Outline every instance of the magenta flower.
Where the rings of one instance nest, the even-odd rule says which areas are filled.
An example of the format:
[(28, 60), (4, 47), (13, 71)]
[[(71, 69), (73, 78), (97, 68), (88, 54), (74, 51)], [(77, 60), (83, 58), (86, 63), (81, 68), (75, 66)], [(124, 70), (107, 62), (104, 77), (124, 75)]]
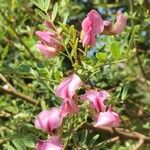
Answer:
[(104, 26), (102, 18), (98, 13), (96, 10), (91, 10), (87, 15), (87, 17), (83, 20), (82, 25), (82, 36), (83, 36), (81, 40), (82, 41), (82, 45), (85, 46), (94, 46), (96, 42), (96, 38), (95, 40), (97, 34), (102, 32), (104, 28)]
[(104, 101), (108, 98), (109, 98), (110, 95), (109, 94), (107, 91), (101, 91), (89, 90), (88, 92), (87, 90), (85, 94), (81, 96), (81, 99), (85, 100), (89, 100), (91, 104), (92, 107), (96, 109), (98, 113), (101, 112), (106, 111), (106, 104), (105, 106)]
[(73, 95), (75, 95), (75, 91), (82, 85), (82, 82), (78, 75), (74, 74), (71, 76), (66, 78), (60, 83), (56, 89), (55, 93), (57, 94), (55, 95), (63, 99), (70, 98), (72, 99)]
[(60, 117), (60, 109), (53, 107), (55, 108), (53, 108), (50, 110), (45, 110), (43, 111), (39, 114), (38, 115), (35, 120), (35, 127), (39, 129), (41, 129), (49, 133), (50, 133), (55, 129), (59, 127), (62, 123), (63, 119), (64, 118)]
[(64, 117), (68, 115), (69, 114), (73, 113), (77, 113), (79, 110), (79, 109), (74, 100), (70, 99), (64, 99), (63, 103), (61, 105), (60, 109), (60, 113), (61, 117)]
[(103, 34), (110, 35), (116, 35), (121, 33), (124, 29), (126, 25), (127, 19), (127, 17), (123, 15), (119, 10), (117, 13), (117, 20), (115, 24), (113, 24), (109, 21), (104, 21), (104, 29)]
[(55, 136), (52, 136), (54, 137), (50, 137), (52, 138), (48, 140), (39, 140), (37, 144), (36, 145), (36, 150), (62, 150), (63, 149), (63, 145), (60, 140), (59, 137)]
[(61, 39), (59, 35), (55, 33), (57, 32), (55, 31), (54, 31), (54, 27), (51, 23), (46, 21), (44, 24), (45, 24), (45, 26), (51, 30), (52, 30), (55, 32), (49, 31), (36, 31), (36, 35), (38, 36), (40, 40), (37, 44), (36, 46), (40, 51), (41, 53), (45, 55), (45, 57), (51, 58), (57, 55), (58, 52), (62, 50), (62, 45), (60, 43), (60, 39)]
[(69, 77), (64, 79), (58, 86), (55, 91), (56, 95), (57, 96), (63, 99), (63, 100), (62, 104), (60, 108), (61, 113), (60, 113), (62, 117), (64, 117), (71, 113), (75, 113), (79, 111), (79, 109), (76, 103), (75, 104), (75, 99), (72, 97), (75, 95), (75, 91), (82, 85), (82, 82), (80, 78), (75, 74), (73, 74), (73, 75)]
[(112, 127), (116, 127), (119, 126), (120, 122), (119, 115), (116, 113), (112, 111), (109, 111), (105, 112), (100, 112), (98, 116), (97, 123), (96, 121), (95, 127), (104, 126)]

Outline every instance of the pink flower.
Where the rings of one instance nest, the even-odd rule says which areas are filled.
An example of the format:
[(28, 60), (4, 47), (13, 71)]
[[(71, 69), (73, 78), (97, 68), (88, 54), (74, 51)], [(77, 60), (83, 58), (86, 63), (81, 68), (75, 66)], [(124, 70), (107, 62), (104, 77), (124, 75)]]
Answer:
[(109, 111), (105, 112), (100, 112), (96, 123), (95, 126), (96, 127), (102, 126), (115, 127), (119, 126), (120, 122), (119, 115), (116, 113), (112, 111)]
[(59, 127), (62, 123), (63, 119), (64, 118), (60, 117), (60, 109), (53, 107), (55, 108), (53, 108), (50, 110), (45, 110), (43, 111), (36, 117), (35, 122), (35, 126), (36, 128), (41, 129), (49, 133), (50, 133), (55, 129)]
[(83, 36), (81, 40), (84, 47), (85, 46), (94, 46), (96, 41), (95, 39), (97, 34), (102, 32), (104, 28), (104, 26), (102, 18), (98, 13), (96, 10), (91, 10), (87, 15), (87, 17), (83, 20), (82, 25), (82, 32)]
[(80, 78), (75, 74), (74, 74), (71, 76), (66, 78), (60, 83), (56, 89), (56, 96), (57, 96), (63, 99), (70, 98), (72, 98), (75, 93), (75, 92), (82, 84), (82, 82)]
[(85, 94), (81, 96), (81, 99), (85, 100), (89, 100), (91, 102), (91, 106), (97, 110), (97, 112), (101, 112), (106, 111), (106, 105), (104, 103), (105, 100), (110, 96), (108, 92), (106, 91), (101, 91), (89, 90), (88, 92), (87, 90)]
[(49, 28), (55, 32), (50, 31), (36, 31), (36, 35), (38, 36), (40, 40), (37, 44), (36, 46), (40, 51), (40, 52), (46, 56), (46, 57), (51, 58), (57, 55), (58, 52), (62, 50), (62, 47), (60, 43), (60, 38), (61, 40), (60, 36), (59, 36), (55, 33), (57, 31), (54, 31), (54, 28), (51, 23), (47, 22), (45, 22), (45, 25)]
[(63, 145), (60, 140), (59, 137), (55, 136), (52, 136), (54, 137), (50, 137), (52, 138), (48, 140), (43, 141), (45, 140), (39, 140), (37, 144), (36, 145), (36, 150), (62, 150), (63, 149)]
[(127, 19), (127, 17), (123, 15), (119, 10), (117, 13), (117, 20), (115, 24), (114, 25), (109, 21), (104, 21), (104, 29), (103, 34), (110, 35), (116, 35), (121, 33), (124, 29), (126, 25)]
[(68, 115), (69, 114), (73, 113), (77, 113), (79, 110), (79, 109), (74, 100), (70, 99), (65, 99), (61, 105), (60, 109), (60, 113), (61, 117), (64, 117)]

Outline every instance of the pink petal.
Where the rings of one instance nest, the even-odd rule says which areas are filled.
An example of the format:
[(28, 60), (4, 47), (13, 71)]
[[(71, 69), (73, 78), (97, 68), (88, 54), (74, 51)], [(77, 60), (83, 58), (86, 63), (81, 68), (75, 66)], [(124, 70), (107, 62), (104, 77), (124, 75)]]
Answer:
[(70, 99), (65, 99), (65, 100), (62, 104), (60, 108), (61, 114), (60, 112), (61, 117), (64, 117), (68, 115), (68, 114), (77, 113), (79, 110), (78, 106), (75, 104), (74, 100)]
[(116, 23), (112, 26), (112, 32), (114, 32), (116, 34), (120, 34), (124, 29), (126, 25), (127, 19), (128, 18), (121, 13), (122, 12), (117, 12), (117, 19)]
[(87, 15), (87, 17), (83, 20), (82, 24), (82, 28), (83, 36), (81, 37), (81, 41), (83, 46), (94, 46), (96, 42), (96, 35), (99, 33), (103, 32), (104, 28), (104, 25), (103, 20), (99, 13), (95, 10), (91, 10)]
[(96, 37), (92, 34), (91, 29), (90, 27), (89, 29), (84, 35), (82, 41), (82, 45), (85, 46), (89, 46), (87, 45), (91, 46), (94, 46), (96, 43)]
[(84, 32), (87, 32), (91, 26), (92, 24), (92, 20), (89, 20), (91, 19), (87, 16), (83, 21), (82, 24), (82, 28)]
[(119, 116), (118, 114), (112, 111), (109, 111), (105, 112), (100, 112), (100, 115), (99, 113), (98, 119), (95, 125), (95, 127), (104, 126), (115, 127), (119, 126), (120, 123)]
[(75, 93), (75, 92), (82, 84), (82, 82), (80, 78), (75, 74), (73, 74), (73, 75), (69, 77), (64, 79), (58, 86), (56, 89), (55, 93), (57, 94), (55, 95), (63, 99), (68, 98), (72, 98)]
[(91, 41), (90, 43), (91, 38), (91, 34), (89, 34), (85, 33), (82, 40), (82, 46), (84, 47), (90, 45)]
[(54, 36), (55, 34), (51, 32), (47, 31), (37, 31), (35, 32), (38, 37), (43, 41), (47, 42), (48, 44), (51, 40), (51, 36)]
[(76, 90), (83, 84), (81, 80), (78, 75), (74, 74), (72, 75), (72, 79), (69, 85), (68, 84), (68, 89), (69, 97), (72, 97), (75, 93)]
[(55, 47), (51, 47), (40, 43), (37, 43), (36, 46), (40, 51), (40, 52), (46, 56), (46, 57), (51, 58), (57, 55), (58, 52), (56, 48)]
[(116, 35), (121, 33), (124, 29), (126, 25), (127, 19), (128, 18), (121, 13), (122, 12), (117, 12), (117, 20), (115, 24), (114, 25), (109, 21), (104, 21), (104, 30), (103, 34), (108, 35)]
[(59, 109), (54, 107), (55, 108), (53, 108), (50, 110), (45, 110), (43, 111), (36, 117), (35, 122), (35, 127), (39, 129), (41, 129), (47, 132), (52, 132), (52, 131), (60, 126), (61, 126), (63, 119), (64, 118), (60, 117), (60, 111)]
[(109, 21), (105, 20), (103, 21), (104, 25), (105, 26), (110, 26), (112, 23)]
[(106, 91), (100, 91), (100, 92), (93, 90), (89, 90), (88, 92), (87, 90), (85, 94), (81, 96), (81, 99), (85, 100), (89, 100), (91, 103), (92, 107), (96, 109), (98, 111), (96, 112), (106, 111), (106, 104), (105, 106), (104, 101), (109, 97), (109, 93)]
[(54, 137), (50, 137), (52, 138), (48, 140), (43, 141), (45, 140), (39, 140), (37, 144), (36, 145), (36, 150), (62, 150), (63, 149), (63, 145), (60, 140), (59, 137), (55, 136), (52, 136)]
[(95, 36), (96, 35), (99, 33), (103, 32), (104, 28), (103, 20), (99, 13), (95, 10), (94, 9), (90, 11), (87, 16), (89, 17), (92, 22), (92, 32)]

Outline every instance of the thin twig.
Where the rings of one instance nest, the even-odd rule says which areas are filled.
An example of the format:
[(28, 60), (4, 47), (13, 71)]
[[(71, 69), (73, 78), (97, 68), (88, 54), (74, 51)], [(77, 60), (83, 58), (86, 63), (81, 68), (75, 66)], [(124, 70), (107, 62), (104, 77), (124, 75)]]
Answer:
[(108, 145), (109, 144), (117, 141), (120, 139), (119, 136), (115, 136), (117, 137), (114, 137), (105, 141)]
[(36, 105), (40, 102), (30, 97), (16, 91), (13, 91), (2, 87), (1, 89), (0, 87), (0, 92), (9, 94), (20, 98), (27, 102), (31, 103), (32, 104)]
[(150, 137), (147, 136), (142, 134), (135, 131), (128, 130), (128, 129), (121, 128), (115, 127), (117, 128), (105, 127), (103, 126), (99, 127), (95, 127), (91, 124), (85, 124), (80, 128), (83, 129), (87, 129), (94, 130), (100, 132), (104, 132), (110, 135), (115, 136), (119, 136), (120, 138), (124, 138), (128, 139), (137, 140), (143, 139), (144, 143), (150, 143)]
[(7, 84), (7, 87), (8, 85), (10, 89), (14, 91), (15, 91), (15, 89), (7, 80), (0, 72), (0, 80), (1, 80)]
[(137, 150), (144, 144), (144, 140), (142, 139), (140, 139), (138, 143), (133, 149), (133, 150)]
[(1, 87), (0, 88), (0, 92), (9, 94), (20, 98), (26, 101), (27, 102), (31, 103), (32, 104), (36, 105), (40, 102), (30, 97), (16, 91), (16, 90), (7, 80), (1, 73), (0, 76), (0, 80), (1, 80), (6, 84), (6, 88), (5, 86)]

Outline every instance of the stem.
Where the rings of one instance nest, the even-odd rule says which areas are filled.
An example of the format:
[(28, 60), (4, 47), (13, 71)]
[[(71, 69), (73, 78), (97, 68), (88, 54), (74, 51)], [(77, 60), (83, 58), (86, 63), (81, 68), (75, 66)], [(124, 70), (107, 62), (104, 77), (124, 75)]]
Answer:
[(110, 135), (115, 136), (119, 136), (121, 140), (121, 138), (131, 139), (137, 141), (141, 140), (141, 138), (144, 142), (145, 143), (150, 143), (150, 137), (142, 134), (138, 132), (129, 130), (127, 129), (117, 127), (111, 128), (113, 127), (102, 127), (104, 126), (95, 127), (91, 124), (85, 124), (79, 129), (86, 129), (95, 131), (99, 132), (103, 132)]
[(65, 49), (67, 53), (69, 59), (70, 59), (72, 65), (73, 67), (73, 63), (74, 64), (71, 56), (66, 46), (65, 45)]
[(2, 93), (6, 93), (20, 98), (26, 101), (27, 102), (28, 102), (32, 104), (36, 105), (40, 102), (36, 100), (21, 93), (17, 92), (15, 88), (10, 84), (2, 74), (0, 74), (0, 80), (2, 80), (5, 84), (6, 82), (7, 88), (3, 87), (0, 88), (0, 90)]

